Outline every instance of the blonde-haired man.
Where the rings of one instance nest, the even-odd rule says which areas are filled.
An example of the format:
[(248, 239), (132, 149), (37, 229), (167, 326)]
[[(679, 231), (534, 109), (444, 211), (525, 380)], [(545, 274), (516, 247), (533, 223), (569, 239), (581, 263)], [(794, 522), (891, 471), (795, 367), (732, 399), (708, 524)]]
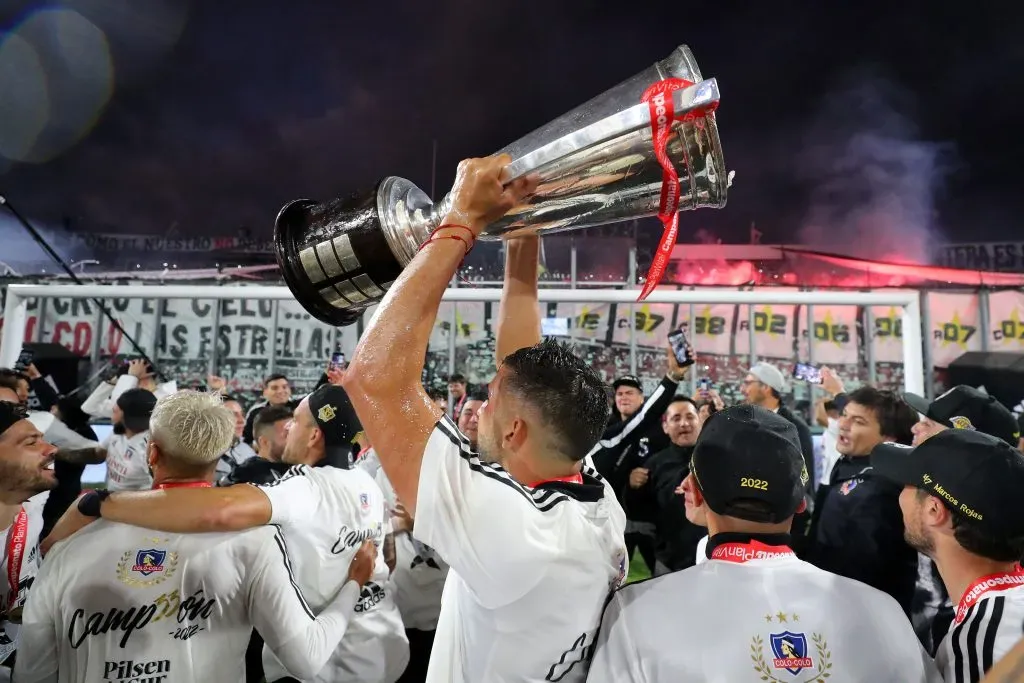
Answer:
[[(304, 679), (318, 672), (339, 643), (377, 554), (371, 543), (364, 546), (351, 566), (348, 581), (333, 601), (315, 618), (296, 586), (284, 543), (276, 529), (267, 527), (240, 533), (185, 535), (161, 533), (102, 520), (54, 547), (37, 578), (35, 590), (25, 610), (21, 649), (15, 670), (17, 681), (86, 681), (109, 680), (242, 681), (244, 655), (253, 625), (292, 675)], [(184, 390), (161, 399), (152, 413), (147, 458), (154, 475), (154, 489), (211, 487), (217, 461), (234, 437), (234, 418), (216, 395)], [(92, 491), (79, 501), (83, 512), (98, 506), (104, 494)]]

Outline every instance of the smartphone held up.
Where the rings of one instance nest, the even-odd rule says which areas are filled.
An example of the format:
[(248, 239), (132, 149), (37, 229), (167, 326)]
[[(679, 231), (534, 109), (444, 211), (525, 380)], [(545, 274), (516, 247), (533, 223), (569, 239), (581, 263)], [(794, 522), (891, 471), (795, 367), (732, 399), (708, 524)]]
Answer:
[(820, 368), (810, 364), (798, 363), (794, 366), (793, 375), (794, 379), (805, 381), (812, 384), (822, 384), (822, 373)]
[(695, 364), (695, 357), (691, 346), (682, 328), (679, 328), (668, 335), (669, 344), (678, 365), (682, 368)]

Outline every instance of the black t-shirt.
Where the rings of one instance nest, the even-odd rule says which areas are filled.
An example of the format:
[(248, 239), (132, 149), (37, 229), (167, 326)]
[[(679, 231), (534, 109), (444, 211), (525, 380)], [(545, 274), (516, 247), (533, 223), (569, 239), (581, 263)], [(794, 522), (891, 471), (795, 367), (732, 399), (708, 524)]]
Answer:
[(225, 478), (221, 485), (226, 486), (241, 483), (247, 483), (261, 485), (272, 483), (278, 480), (290, 469), (291, 465), (281, 462), (272, 462), (257, 456), (253, 456), (235, 467), (233, 471)]
[(657, 539), (656, 554), (659, 561), (674, 572), (695, 565), (696, 549), (700, 541), (707, 533), (707, 529), (690, 523), (686, 517), (684, 498), (675, 492), (689, 473), (689, 464), (693, 448), (672, 445), (654, 455), (648, 460), (649, 479), (644, 488), (649, 490), (657, 505), (656, 527)]

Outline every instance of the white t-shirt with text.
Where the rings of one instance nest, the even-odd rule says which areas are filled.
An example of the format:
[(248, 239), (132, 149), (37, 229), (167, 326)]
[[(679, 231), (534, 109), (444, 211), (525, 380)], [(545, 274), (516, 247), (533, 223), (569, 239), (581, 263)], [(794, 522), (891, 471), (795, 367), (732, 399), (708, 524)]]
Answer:
[[(270, 499), (272, 510), (271, 524), (279, 525), (294, 561), (298, 584), (315, 612), (335, 594), (344, 583), (353, 557), (364, 540), (378, 543), (378, 556), (372, 577), (364, 587), (349, 628), (332, 658), (314, 680), (318, 683), (394, 683), (405, 669), (409, 658), (408, 642), (399, 612), (388, 584), (389, 571), (383, 555), (383, 538), (392, 531), (381, 490), (366, 473), (358, 469), (344, 469), (328, 466), (312, 468), (304, 465), (291, 468), (279, 481), (259, 487)], [(264, 668), (269, 682), (285, 675), (271, 653), (264, 650)]]
[[(713, 546), (712, 558), (691, 568), (627, 586), (616, 592), (606, 608), (587, 683), (656, 683), (664, 681), (698, 681), (710, 683), (734, 683), (740, 681), (786, 681), (803, 682), (824, 680), (879, 683), (941, 683), (936, 667), (922, 647), (899, 604), (887, 594), (856, 581), (825, 572), (777, 547), (755, 543)], [(714, 559), (720, 548), (728, 559)]]
[(427, 677), (428, 683), (519, 683), (549, 681), (584, 682), (587, 664), (608, 592), (621, 584), (628, 570), (624, 541), (625, 515), (609, 485), (591, 468), (583, 466), (584, 484), (552, 483), (533, 488), (520, 484), (498, 465), (482, 462), (447, 415), (438, 422), (428, 440), (421, 465), (415, 516), (415, 537), (435, 550), (450, 564)]
[(106, 466), (107, 470), (106, 485), (107, 489), (113, 492), (119, 491), (146, 490), (152, 488), (153, 480), (147, 460), (147, 451), (149, 432), (147, 431), (135, 435), (130, 438), (123, 434), (110, 434), (100, 445), (106, 448)]
[(25, 609), (14, 679), (22, 683), (209, 683), (241, 683), (245, 677), (244, 657), (254, 626), (298, 679), (317, 672), (337, 646), (359, 594), (358, 585), (351, 581), (333, 604), (315, 617), (296, 587), (282, 537), (276, 528), (265, 527), (240, 533), (166, 534), (128, 525), (99, 520), (52, 548), (39, 572)]
[[(44, 525), (43, 511), (49, 496), (48, 491), (33, 496), (21, 506), (25, 513), (25, 533), (21, 551), (21, 565), (18, 578), (16, 608), (24, 609), (29, 593), (32, 588), (42, 562), (42, 556), (39, 546), (40, 535)], [(0, 614), (4, 614), (11, 603), (11, 591), (8, 569), (12, 547), (17, 542), (13, 537), (13, 527), (18, 524), (17, 515), (12, 525), (0, 532), (0, 584)], [(5, 662), (16, 649), (19, 640), (20, 624), (9, 622), (4, 617), (0, 622), (0, 662)]]

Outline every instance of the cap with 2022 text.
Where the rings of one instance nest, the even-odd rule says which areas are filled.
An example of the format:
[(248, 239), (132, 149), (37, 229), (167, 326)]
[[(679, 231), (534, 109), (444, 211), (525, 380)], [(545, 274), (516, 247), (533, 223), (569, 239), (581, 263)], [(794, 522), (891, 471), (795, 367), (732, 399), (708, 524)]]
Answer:
[(917, 487), (943, 501), (948, 508), (965, 516), (970, 522), (995, 534), (1011, 537), (1024, 536), (1024, 507), (1019, 503), (1024, 486), (1024, 454), (1002, 440), (979, 431), (952, 429), (933, 435), (915, 448), (887, 442), (878, 446), (871, 453), (872, 473), (902, 484)]
[[(780, 523), (795, 514), (803, 501), (808, 475), (796, 426), (772, 411), (753, 405), (736, 405), (714, 413), (704, 424), (693, 451), (690, 468), (710, 509), (719, 514), (761, 523)], [(765, 514), (752, 513), (742, 501), (755, 501), (766, 504)]]

